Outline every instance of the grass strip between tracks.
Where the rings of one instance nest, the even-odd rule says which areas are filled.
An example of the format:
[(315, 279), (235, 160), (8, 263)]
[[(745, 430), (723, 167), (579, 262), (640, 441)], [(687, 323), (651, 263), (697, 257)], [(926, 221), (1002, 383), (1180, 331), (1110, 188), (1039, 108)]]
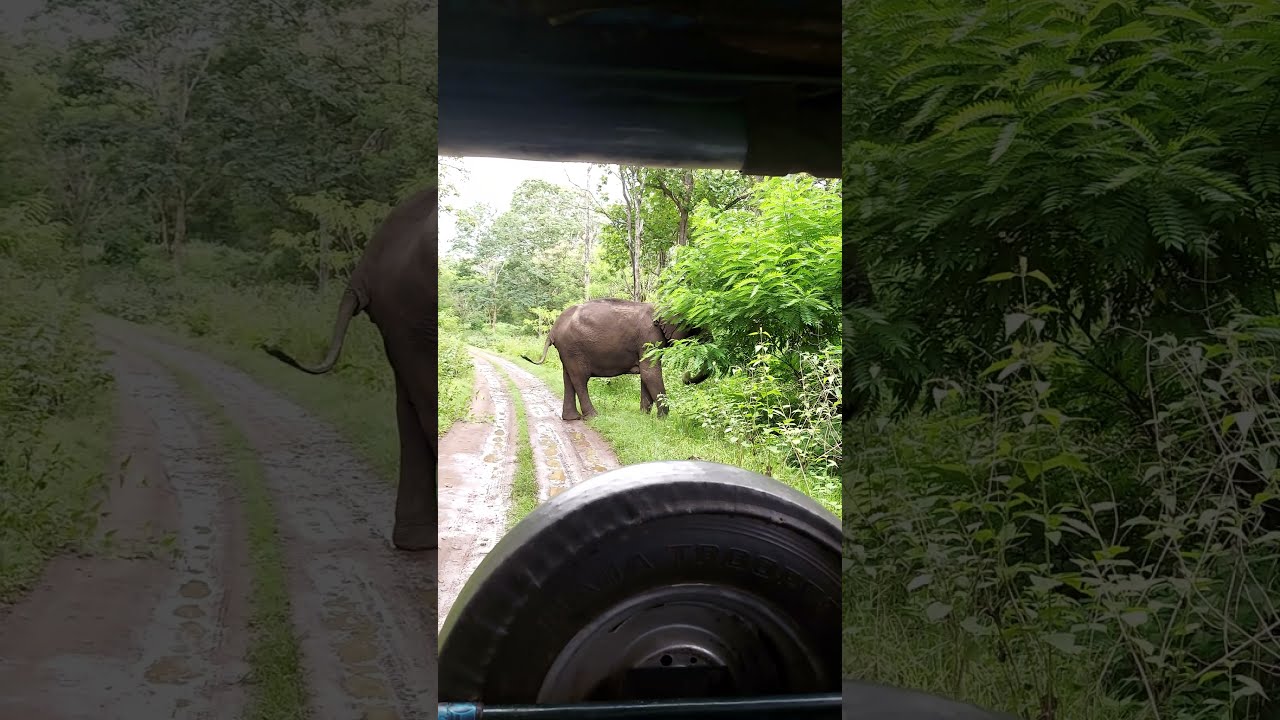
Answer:
[(516, 429), (515, 435), (516, 451), (516, 465), (512, 480), (507, 525), (508, 529), (515, 526), (538, 505), (538, 489), (534, 466), (531, 443), (528, 432), (526, 411), (521, 394), (514, 382), (504, 374), (514, 409)]
[(252, 570), (252, 595), (251, 644), (248, 660), (250, 671), (250, 701), (245, 720), (300, 720), (308, 716), (306, 687), (300, 664), (300, 649), (293, 631), (283, 556), (276, 538), (277, 521), (261, 466), (243, 434), (238, 431), (222, 410), (214, 395), (195, 377), (168, 363), (162, 363), (175, 377), (178, 383), (208, 414), (231, 455), (229, 459), (240, 489), (249, 537), (249, 548)]

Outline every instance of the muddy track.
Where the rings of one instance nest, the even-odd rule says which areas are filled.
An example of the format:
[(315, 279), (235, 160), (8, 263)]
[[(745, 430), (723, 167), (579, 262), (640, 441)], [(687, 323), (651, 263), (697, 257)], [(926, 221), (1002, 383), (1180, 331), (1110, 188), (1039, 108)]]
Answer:
[(538, 378), (509, 360), (471, 346), (469, 350), (475, 367), (475, 381), (469, 416), (454, 424), (440, 441), (440, 524), (441, 532), (439, 609), (441, 624), (470, 574), (505, 532), (515, 458), (515, 413), (507, 383), (509, 378), (519, 390), (524, 407), (541, 502), (590, 477), (620, 465), (607, 441), (581, 421), (561, 421), (561, 401)]
[(35, 592), (1, 618), (0, 716), (30, 719), (241, 718), (246, 694), (250, 573), (236, 483), (210, 418), (184, 393), (168, 368), (177, 368), (203, 385), (256, 455), (275, 508), (296, 637), (313, 717), (426, 719), (435, 704), (435, 554), (396, 552), (389, 544), (394, 488), (369, 470), (335, 431), (243, 373), (201, 354), (160, 340), (128, 322), (104, 318), (96, 325), (120, 388), (121, 455), (131, 455), (130, 472), (148, 483), (129, 483), (111, 495), (112, 523), (128, 529), (142, 527), (146, 519), (176, 533), (181, 560), (78, 558), (55, 561)]
[(439, 558), (439, 624), (443, 623), (463, 584), (486, 554), (497, 542), (505, 528), (515, 463), (515, 412), (504, 377), (488, 363), (473, 355), (474, 373), (473, 393), (467, 417), (457, 421), (440, 441), (439, 500), (440, 553)]

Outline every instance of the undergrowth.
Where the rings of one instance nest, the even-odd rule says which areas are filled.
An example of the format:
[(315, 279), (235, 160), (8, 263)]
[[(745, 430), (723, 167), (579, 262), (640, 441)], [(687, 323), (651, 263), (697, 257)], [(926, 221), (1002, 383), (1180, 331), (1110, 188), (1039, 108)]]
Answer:
[(859, 443), (844, 470), (845, 580), (845, 675), (926, 689), (1030, 718), (1228, 720), (1275, 717), (1280, 663), (1280, 488), (1280, 317), (1240, 316), (1191, 340), (1125, 330), (1145, 343), (1148, 416), (1127, 434), (1105, 419), (1064, 412), (1062, 387), (1080, 370), (1078, 357), (1042, 335), (1044, 316), (1058, 310), (1035, 301), (1035, 273), (1022, 273), (1024, 301), (1005, 318), (1010, 339), (1003, 356), (975, 378), (935, 383), (930, 412), (865, 418), (845, 429)]
[(0, 602), (12, 599), (36, 578), (47, 560), (58, 553), (82, 549), (97, 527), (110, 456), (111, 379), (105, 370), (81, 305), (63, 281), (64, 269), (57, 255), (60, 227), (47, 221), (47, 208), (37, 203), (0, 209)]

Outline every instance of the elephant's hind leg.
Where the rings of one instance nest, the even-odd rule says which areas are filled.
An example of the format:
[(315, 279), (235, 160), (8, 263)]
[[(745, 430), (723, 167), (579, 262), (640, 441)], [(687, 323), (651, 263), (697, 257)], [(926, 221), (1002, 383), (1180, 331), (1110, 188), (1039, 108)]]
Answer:
[(415, 551), (437, 549), (438, 535), (436, 484), (436, 458), (431, 439), (426, 435), (418, 412), (404, 384), (397, 377), (397, 415), (400, 444), (400, 471), (395, 510), (395, 521), (392, 538), (393, 543), (397, 549)]
[(568, 421), (581, 419), (581, 415), (578, 411), (576, 403), (576, 389), (567, 368), (562, 368), (562, 376), (564, 389), (563, 394), (562, 419)]
[(588, 382), (591, 376), (585, 372), (572, 373), (571, 379), (577, 395), (579, 404), (581, 408), (581, 414), (583, 418), (590, 418), (594, 417), (598, 414), (589, 397), (588, 390)]
[(640, 407), (642, 412), (649, 413), (654, 400), (654, 398), (650, 391), (649, 385), (645, 381), (642, 375), (640, 384), (641, 388), (641, 398)]

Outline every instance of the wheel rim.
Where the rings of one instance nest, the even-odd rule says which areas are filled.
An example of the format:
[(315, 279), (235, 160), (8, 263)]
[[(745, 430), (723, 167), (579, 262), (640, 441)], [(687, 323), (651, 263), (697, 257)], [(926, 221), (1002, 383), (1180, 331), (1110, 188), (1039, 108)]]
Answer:
[(558, 654), (543, 682), (536, 702), (543, 703), (702, 697), (780, 694), (815, 690), (832, 670), (821, 666), (818, 650), (807, 643), (801, 627), (762, 598), (734, 588), (700, 583), (657, 587), (611, 607), (578, 632)]

